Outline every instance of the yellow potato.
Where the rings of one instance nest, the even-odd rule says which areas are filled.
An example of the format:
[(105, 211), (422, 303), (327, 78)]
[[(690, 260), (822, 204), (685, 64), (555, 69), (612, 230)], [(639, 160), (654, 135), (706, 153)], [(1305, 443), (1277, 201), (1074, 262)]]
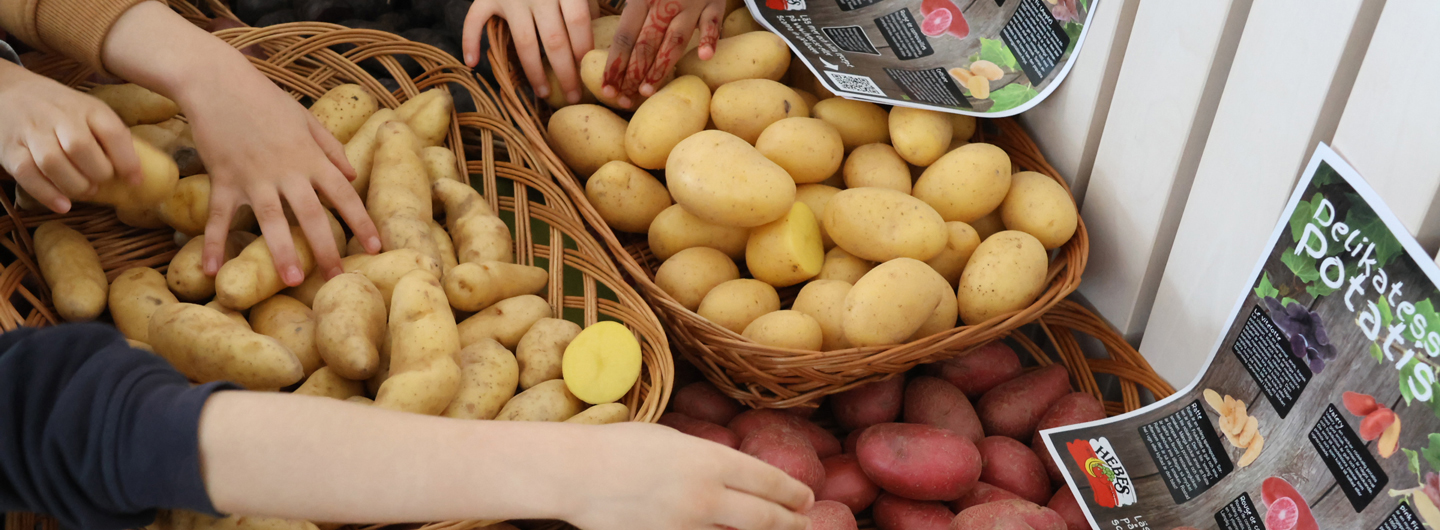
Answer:
[(447, 273), (458, 265), (457, 253), (448, 233), (444, 227), (432, 219), (427, 221), (433, 239), (440, 255), (440, 261), (442, 268), (442, 275)]
[(549, 120), (548, 131), (549, 144), (562, 161), (582, 179), (588, 178), (608, 161), (629, 161), (625, 146), (625, 138), (628, 122), (608, 109), (597, 105), (580, 104), (566, 107), (556, 111)]
[(439, 262), (412, 249), (401, 249), (372, 256), (364, 254), (342, 258), (342, 266), (345, 272), (356, 272), (366, 277), (379, 291), (386, 308), (389, 308), (395, 287), (404, 276), (413, 270), (421, 270), (437, 278), (442, 277), (442, 266)]
[(672, 205), (660, 212), (651, 223), (648, 233), (648, 245), (658, 260), (664, 261), (684, 249), (703, 246), (720, 250), (732, 259), (743, 259), (750, 229), (725, 226), (710, 223), (693, 215), (679, 205)]
[(521, 295), (501, 301), (464, 320), (459, 325), (462, 344), (467, 346), (487, 338), (498, 341), (507, 348), (515, 348), (525, 333), (536, 322), (543, 318), (554, 316), (554, 310), (543, 298), (533, 295)]
[(727, 38), (754, 31), (765, 31), (764, 27), (755, 21), (747, 9), (736, 9), (725, 16), (722, 26), (720, 37)]
[(813, 351), (820, 351), (823, 345), (823, 332), (818, 322), (807, 314), (794, 310), (782, 310), (765, 314), (757, 318), (746, 327), (742, 335), (758, 343), (778, 348)]
[(384, 250), (413, 249), (439, 262), (441, 257), (428, 223), (433, 218), (431, 185), (418, 149), (414, 148), (415, 135), (404, 122), (391, 122), (382, 126), (377, 134), (378, 142), (366, 204), (367, 210), (375, 224)]
[(1000, 216), (1000, 212), (997, 210), (981, 218), (969, 223), (976, 231), (979, 238), (982, 242), (994, 234), (1005, 230), (1003, 222)]
[(819, 232), (819, 224), (805, 203), (795, 201), (788, 215), (778, 220), (752, 229), (746, 250), (746, 262), (750, 273), (757, 279), (778, 287), (784, 287), (797, 284), (813, 277), (819, 273), (824, 261), (824, 251)]
[(946, 223), (946, 230), (949, 237), (945, 247), (939, 254), (927, 261), (929, 265), (945, 278), (952, 288), (956, 287), (962, 272), (975, 250), (981, 242), (978, 234), (974, 228), (968, 224), (956, 221)]
[(410, 99), (396, 109), (396, 118), (405, 122), (424, 146), (438, 146), (450, 132), (450, 122), (454, 107), (453, 98), (444, 86), (428, 90)]
[(108, 301), (110, 312), (116, 327), (129, 339), (152, 344), (156, 344), (149, 337), (150, 322), (154, 313), (163, 306), (178, 303), (178, 299), (167, 289), (165, 278), (153, 269), (145, 267), (136, 267), (123, 271), (109, 286)]
[(42, 276), (49, 285), (54, 305), (61, 317), (68, 321), (86, 321), (95, 319), (105, 310), (110, 286), (95, 248), (83, 235), (59, 221), (49, 221), (39, 225), (34, 234), (35, 254)]
[(430, 415), (442, 413), (460, 390), (461, 370), (455, 359), (461, 348), (456, 322), (438, 280), (426, 271), (411, 271), (396, 286), (388, 325), (389, 359), (388, 376), (380, 386), (374, 404), (381, 408)]
[(572, 394), (563, 380), (552, 380), (540, 384), (516, 395), (506, 403), (494, 419), (500, 421), (531, 421), (562, 422), (580, 413), (585, 407), (585, 403)]
[(131, 227), (149, 229), (158, 229), (166, 226), (157, 213), (153, 208), (125, 206), (115, 206), (116, 219), (122, 223)]
[(368, 197), (368, 189), (376, 150), (378, 145), (377, 134), (381, 126), (389, 122), (399, 120), (394, 110), (382, 108), (370, 116), (362, 126), (345, 145), (346, 158), (356, 172), (356, 178), (351, 182), (352, 186), (361, 198)]
[(156, 208), (157, 215), (164, 223), (180, 232), (193, 237), (203, 234), (209, 218), (210, 176), (201, 174), (179, 179), (171, 195), (162, 201)]
[[(796, 201), (807, 205), (814, 215), (817, 221), (823, 218), (825, 207), (833, 196), (841, 191), (839, 188), (823, 184), (803, 184), (797, 186)], [(827, 251), (836, 245), (821, 224), (820, 233), (822, 244)]]
[(522, 337), (517, 345), (514, 356), (519, 366), (520, 389), (528, 389), (542, 382), (563, 377), (561, 364), (566, 348), (582, 331), (579, 325), (566, 320), (551, 318), (542, 318), (534, 323)]
[(183, 303), (170, 303), (157, 308), (149, 322), (148, 336), (155, 351), (191, 380), (200, 383), (227, 380), (251, 389), (270, 390), (282, 388), (300, 381), (304, 374), (299, 360), (276, 339), (253, 332), (218, 311), (202, 306)]
[(1010, 189), (1000, 208), (1000, 216), (1007, 229), (1023, 231), (1037, 238), (1046, 249), (1059, 248), (1072, 237), (1078, 224), (1078, 214), (1073, 198), (1058, 182), (1044, 174), (1026, 171), (1013, 175)]
[(171, 147), (179, 140), (179, 135), (171, 129), (158, 125), (146, 124), (133, 126), (129, 128), (133, 138), (140, 139), (162, 151), (169, 152)]
[(891, 141), (900, 157), (911, 164), (918, 166), (929, 166), (947, 152), (954, 130), (948, 114), (933, 111), (900, 106), (894, 106), (890, 112), (888, 122)]
[[(828, 90), (808, 67), (804, 61), (792, 61), (788, 67), (789, 85), (795, 88), (814, 94), (819, 100), (823, 100), (836, 97), (834, 93)], [(815, 106), (811, 105), (812, 111)]]
[(363, 380), (373, 376), (379, 368), (379, 351), (386, 338), (387, 320), (385, 304), (380, 292), (370, 280), (358, 273), (346, 273), (337, 276), (320, 288), (314, 298), (315, 337), (316, 351), (330, 369), (347, 379)]
[(959, 146), (953, 145), (957, 142), (966, 143), (973, 137), (977, 127), (977, 119), (972, 116), (960, 114), (948, 114), (952, 125), (952, 145), (951, 150)]
[(627, 406), (621, 403), (607, 403), (591, 407), (568, 419), (564, 422), (594, 425), (600, 425), (625, 422), (630, 420), (630, 412)]
[(759, 316), (779, 310), (781, 306), (779, 296), (774, 287), (762, 281), (742, 278), (726, 281), (714, 287), (704, 296), (697, 310), (698, 314), (720, 326), (739, 334)]
[(691, 136), (682, 142), (672, 151), (667, 164), (666, 176), (672, 197), (689, 212), (710, 223), (738, 227), (755, 227), (783, 217), (789, 210), (795, 195), (795, 183), (782, 168), (766, 158), (745, 140), (725, 132), (706, 130)]
[[(453, 151), (443, 146), (430, 146), (421, 150), (421, 158), (431, 185), (441, 178), (464, 183), (457, 159)], [(443, 205), (438, 197), (432, 199), (432, 210), (438, 212), (443, 210)]]
[(331, 89), (313, 103), (310, 110), (323, 127), (328, 131), (341, 143), (348, 142), (360, 128), (379, 108), (377, 100), (361, 86), (353, 84), (343, 84)]
[[(632, 96), (629, 108), (620, 104), (619, 96), (611, 98), (604, 95), (602, 88), (605, 67), (608, 53), (595, 48), (582, 57), (579, 65), (580, 77), (583, 85), (596, 99), (606, 106), (615, 109), (628, 110), (633, 109), (645, 102), (647, 98), (638, 94)], [(659, 89), (667, 84), (673, 77), (673, 72), (660, 81), (655, 88)]]
[(810, 116), (809, 108), (798, 94), (781, 83), (767, 79), (743, 79), (727, 83), (716, 89), (710, 103), (710, 116), (717, 129), (733, 134), (754, 145), (764, 130), (772, 124), (784, 119)]
[(806, 284), (799, 292), (794, 302), (792, 309), (810, 316), (819, 324), (822, 334), (822, 350), (829, 351), (850, 348), (850, 344), (844, 333), (845, 299), (853, 285), (843, 281), (817, 279)]
[(1038, 240), (1029, 234), (1018, 231), (1002, 231), (984, 240), (976, 249), (960, 278), (957, 297), (960, 317), (967, 324), (978, 324), (997, 316), (1027, 307), (1043, 292), (1048, 265), (1047, 254)]
[(838, 132), (829, 124), (821, 120), (805, 117), (791, 117), (774, 122), (761, 133), (755, 143), (756, 147), (762, 154), (785, 170), (797, 184), (821, 183), (839, 170), (844, 159), (844, 147)]
[(854, 149), (844, 163), (843, 175), (846, 188), (850, 189), (866, 187), (888, 188), (907, 194), (911, 194), (912, 184), (910, 168), (891, 145), (875, 143), (860, 146)]
[(664, 169), (667, 157), (676, 145), (689, 136), (705, 129), (712, 103), (711, 90), (696, 76), (683, 76), (671, 82), (657, 92), (637, 108), (625, 130), (624, 145), (626, 154), (635, 165), (647, 169)]
[(931, 205), (947, 221), (958, 221), (971, 223), (995, 210), (1002, 202), (1011, 187), (1011, 164), (1008, 154), (995, 145), (973, 142), (946, 154), (925, 170), (914, 184), (913, 195)]
[(596, 18), (591, 21), (592, 37), (594, 45), (593, 49), (607, 51), (612, 43), (620, 19), (620, 15), (611, 15)]
[(851, 255), (841, 248), (836, 247), (826, 253), (820, 273), (816, 276), (816, 280), (835, 280), (853, 284), (875, 267), (875, 263)]
[(549, 274), (547, 270), (537, 267), (492, 261), (476, 263), (463, 263), (444, 275), (443, 281), (447, 298), (454, 309), (468, 312), (479, 311), (502, 300), (526, 294), (536, 294), (548, 284)]
[(938, 274), (930, 276), (933, 285), (932, 289), (940, 293), (939, 301), (931, 315), (925, 321), (905, 342), (917, 340), (945, 331), (955, 328), (957, 324), (958, 308), (954, 287)]
[(161, 95), (135, 84), (120, 84), (116, 85), (99, 85), (90, 90), (89, 94), (99, 99), (113, 109), (127, 127), (143, 124), (161, 123), (174, 117), (181, 110), (175, 102)]
[[(215, 278), (216, 301), (228, 308), (239, 310), (247, 309), (287, 287), (277, 271), (264, 236), (260, 236), (250, 243), (233, 259), (222, 265)], [(297, 227), (290, 227), (300, 272), (307, 275), (314, 269), (314, 259), (302, 230)]]
[(916, 198), (894, 190), (882, 188), (857, 188), (845, 190), (835, 195), (827, 205), (823, 220), (825, 228), (837, 245), (852, 255), (874, 262), (886, 262), (899, 256), (928, 261), (943, 250), (948, 239), (943, 220), (935, 210)]
[(847, 151), (866, 144), (875, 143), (890, 143), (888, 123), (888, 115), (884, 109), (872, 103), (832, 97), (828, 99), (822, 99), (812, 110), (813, 116), (830, 124), (840, 133), (842, 140)]
[[(196, 303), (212, 298), (215, 294), (215, 278), (204, 273), (202, 259), (204, 240), (203, 234), (188, 241), (177, 253), (167, 268), (166, 278), (168, 287), (179, 299), (187, 302)], [(258, 236), (245, 232), (231, 232), (226, 242), (222, 259), (226, 261), (234, 258)], [(311, 276), (324, 279), (321, 275)]]
[(663, 211), (672, 205), (671, 197), (664, 184), (647, 172), (624, 161), (611, 161), (602, 166), (585, 184), (586, 196), (601, 216), (612, 229), (635, 233), (647, 233), (653, 220)]
[(179, 173), (176, 164), (169, 156), (141, 140), (134, 140), (133, 145), (140, 162), (143, 179), (138, 187), (117, 178), (103, 182), (96, 187), (97, 191), (86, 201), (112, 205), (110, 206), (150, 210), (172, 195), (179, 179)]
[(226, 307), (215, 301), (211, 301), (203, 306), (217, 311), (229, 318), (234, 322), (240, 325), (247, 330), (253, 331), (247, 318), (243, 313)]
[(515, 394), (519, 378), (519, 370), (516, 357), (496, 341), (485, 339), (463, 348), (458, 354), (462, 373), (462, 380), (459, 392), (443, 412), (442, 416), (452, 418), (486, 420), (493, 419)]
[(713, 90), (729, 82), (744, 79), (766, 79), (777, 81), (785, 74), (790, 65), (790, 51), (781, 38), (771, 32), (750, 32), (718, 40), (712, 59), (700, 60), (697, 49), (688, 51), (678, 64), (677, 69), (679, 75), (698, 75)]
[(640, 345), (634, 334), (625, 325), (612, 321), (601, 321), (588, 327), (578, 334), (564, 349), (562, 367), (564, 385), (579, 399), (589, 404), (599, 404), (615, 402), (625, 396), (635, 385), (641, 373), (642, 357)]
[(813, 109), (816, 104), (820, 101), (818, 97), (809, 91), (792, 86), (791, 88), (806, 102), (808, 108)]
[(655, 284), (673, 297), (683, 306), (693, 311), (697, 309), (708, 292), (720, 283), (739, 278), (739, 269), (729, 257), (717, 250), (706, 247), (694, 247), (680, 251), (662, 263), (656, 272)]
[(854, 346), (870, 346), (902, 343), (913, 335), (933, 314), (944, 293), (935, 287), (945, 279), (923, 262), (908, 258), (898, 258), (878, 265), (858, 281), (846, 296), (843, 326), (847, 340)]
[(471, 187), (456, 181), (443, 180), (433, 183), (433, 192), (445, 205), (447, 224), (460, 263), (471, 263), (489, 261), (514, 262), (514, 245), (509, 228), (490, 208), (484, 197)]
[(550, 91), (549, 95), (544, 98), (546, 102), (553, 109), (558, 109), (575, 104), (593, 104), (597, 102), (596, 98), (583, 83), (579, 86), (580, 100), (572, 104), (569, 100), (566, 93), (554, 71), (547, 61), (544, 66), (547, 84)]
[(363, 381), (347, 379), (338, 374), (329, 366), (319, 368), (309, 375), (301, 386), (295, 390), (293, 394), (326, 397), (341, 400), (346, 400), (353, 397), (363, 397), (364, 389)]
[(249, 320), (253, 331), (276, 339), (294, 354), (301, 363), (303, 371), (308, 376), (325, 364), (318, 352), (316, 344), (316, 320), (313, 311), (304, 304), (290, 297), (278, 294), (252, 307)]

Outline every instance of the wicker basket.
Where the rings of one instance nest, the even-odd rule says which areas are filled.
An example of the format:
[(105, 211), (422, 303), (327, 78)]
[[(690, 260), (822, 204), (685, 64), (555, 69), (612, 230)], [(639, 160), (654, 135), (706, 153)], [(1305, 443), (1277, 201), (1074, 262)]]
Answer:
[[(675, 367), (661, 324), (643, 298), (625, 281), (603, 245), (588, 232), (578, 210), (541, 165), (542, 158), (501, 111), (492, 88), (480, 84), (468, 68), (441, 51), (384, 32), (346, 29), (332, 24), (298, 23), (260, 29), (239, 28), (220, 31), (215, 34), (238, 48), (257, 46), (268, 54), (268, 60), (251, 59), (260, 70), (298, 99), (317, 98), (338, 84), (356, 82), (377, 96), (384, 107), (393, 107), (428, 88), (457, 82), (469, 92), (479, 111), (456, 114), (448, 140), (450, 146), (464, 146), (455, 152), (467, 178), (511, 226), (516, 244), (516, 261), (549, 269), (551, 279), (546, 297), (559, 316), (586, 325), (602, 320), (620, 321), (634, 331), (641, 342), (644, 367), (638, 384), (622, 401), (631, 408), (634, 421), (655, 422), (662, 413), (671, 393)], [(128, 267), (147, 266), (163, 271), (177, 250), (170, 230), (141, 230), (120, 224), (111, 210), (83, 205), (65, 215), (21, 211), (3, 194), (0, 201), (7, 215), (0, 217), (0, 244), (12, 256), (0, 271), (0, 330), (59, 323), (51, 303), (49, 291), (37, 271), (30, 231), (43, 222), (57, 218), (84, 234), (96, 247), (111, 280)], [(29, 65), (35, 71), (82, 90), (90, 89), (92, 72), (65, 58), (49, 57)], [(360, 60), (377, 58), (401, 85), (393, 95), (357, 64)], [(406, 53), (427, 71), (411, 80), (393, 56)], [(7, 528), (33, 530), (39, 520), (25, 514), (9, 514)], [(209, 22), (205, 15), (192, 5), (173, 1), (173, 7), (198, 25)], [(484, 525), (479, 521), (455, 521), (425, 526), (432, 529), (461, 530)], [(338, 43), (356, 46), (342, 55), (329, 49)], [(223, 4), (210, 8), (226, 17)]]
[[(824, 352), (790, 350), (758, 344), (683, 307), (654, 283), (654, 273), (660, 263), (650, 251), (644, 235), (618, 234), (610, 229), (585, 196), (583, 185), (548, 146), (545, 122), (550, 110), (527, 89), (511, 50), (511, 40), (503, 21), (496, 20), (487, 28), (491, 45), (490, 58), (505, 109), (544, 157), (543, 164), (557, 175), (557, 179), (666, 325), (677, 350), (705, 373), (708, 379), (727, 394), (751, 406), (782, 408), (813, 404), (818, 398), (905, 371), (918, 364), (934, 362), (961, 355), (1039, 317), (1077, 288), (1088, 256), (1088, 237), (1082, 221), (1072, 239), (1055, 253), (1047, 274), (1047, 288), (1030, 307), (975, 325), (963, 326), (902, 345), (866, 347)], [(989, 120), (992, 131), (979, 130), (974, 140), (991, 142), (1009, 153), (1016, 171), (1038, 171), (1053, 178), (1069, 191), (1068, 185), (1045, 159), (1029, 136), (1012, 119)], [(793, 298), (796, 288), (781, 291), (782, 299)]]

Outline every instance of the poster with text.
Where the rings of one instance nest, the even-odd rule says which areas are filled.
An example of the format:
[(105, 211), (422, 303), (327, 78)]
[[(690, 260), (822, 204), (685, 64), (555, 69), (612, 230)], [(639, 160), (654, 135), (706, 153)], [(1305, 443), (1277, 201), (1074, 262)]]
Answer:
[(1440, 269), (1353, 169), (1326, 145), (1320, 145), (1297, 185), (1243, 296), (1201, 375), (1185, 390), (1144, 409), (1098, 422), (1044, 431), (1045, 440), (1094, 524), (1101, 529), (1315, 530), (1319, 529), (1440, 530), (1440, 386), (1435, 383), (1440, 362)]

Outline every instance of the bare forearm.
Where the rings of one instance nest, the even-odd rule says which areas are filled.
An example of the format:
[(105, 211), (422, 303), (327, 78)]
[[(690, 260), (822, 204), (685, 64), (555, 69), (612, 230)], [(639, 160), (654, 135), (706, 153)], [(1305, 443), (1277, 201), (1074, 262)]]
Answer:
[(226, 392), (215, 395), (206, 406), (200, 425), (200, 444), (207, 488), (215, 507), (224, 512), (339, 522), (383, 523), (467, 519), (564, 518), (574, 502), (565, 491), (566, 472), (576, 472), (580, 453), (569, 446), (596, 428), (569, 424), (462, 421), (393, 412), (329, 399), (256, 392)]
[(102, 59), (107, 70), (125, 79), (173, 99), (185, 107), (187, 98), (203, 97), (203, 85), (216, 80), (231, 83), (257, 78), (263, 80), (242, 54), (221, 40), (192, 24), (160, 2), (143, 2), (128, 10), (120, 17), (107, 35), (102, 53)]

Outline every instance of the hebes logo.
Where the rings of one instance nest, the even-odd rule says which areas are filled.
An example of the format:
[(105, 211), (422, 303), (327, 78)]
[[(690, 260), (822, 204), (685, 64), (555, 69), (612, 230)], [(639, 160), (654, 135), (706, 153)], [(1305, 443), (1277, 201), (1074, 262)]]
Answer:
[(1097, 504), (1107, 508), (1116, 508), (1135, 504), (1138, 499), (1132, 482), (1122, 463), (1105, 437), (1097, 439), (1072, 441), (1067, 444), (1067, 448), (1076, 464), (1081, 468), (1088, 479)]
[(765, 4), (767, 8), (779, 11), (801, 11), (807, 9), (805, 0), (765, 0)]

